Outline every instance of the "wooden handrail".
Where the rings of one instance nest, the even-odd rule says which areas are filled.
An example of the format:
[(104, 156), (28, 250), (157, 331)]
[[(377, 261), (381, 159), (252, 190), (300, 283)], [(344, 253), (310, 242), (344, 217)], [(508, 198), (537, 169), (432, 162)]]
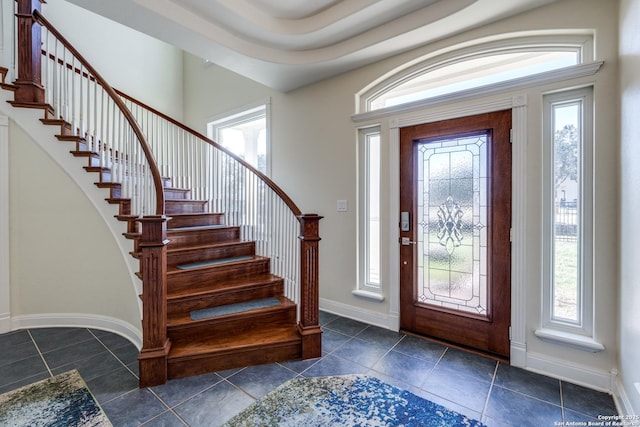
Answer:
[(156, 192), (156, 215), (164, 215), (164, 190), (161, 175), (153, 155), (144, 135), (132, 114), (126, 106), (119, 95), (108, 83), (90, 64), (52, 24), (36, 9), (33, 12), (33, 16), (36, 21), (42, 25), (59, 40), (62, 42), (66, 49), (74, 55), (92, 75), (114, 101), (132, 128), (140, 144), (150, 168)]
[(204, 141), (222, 151), (249, 170), (258, 177), (281, 198), (286, 205), (296, 217), (302, 215), (302, 212), (292, 199), (274, 182), (270, 178), (243, 159), (228, 149), (206, 136), (176, 120), (136, 99), (116, 89), (116, 93), (133, 103), (147, 110), (160, 117), (181, 129)]

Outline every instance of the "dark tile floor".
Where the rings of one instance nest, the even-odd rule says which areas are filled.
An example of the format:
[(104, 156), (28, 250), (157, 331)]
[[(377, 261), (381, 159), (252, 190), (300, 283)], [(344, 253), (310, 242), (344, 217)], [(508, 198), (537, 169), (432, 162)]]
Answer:
[(483, 422), (489, 426), (556, 426), (562, 422), (596, 420), (599, 414), (608, 415), (617, 413), (611, 396), (572, 384), (511, 367), (505, 364), (437, 344), (322, 312), (321, 321), (323, 328), (323, 357), (305, 361), (295, 361), (237, 369), (170, 381), (165, 385), (148, 389), (138, 389), (136, 348), (125, 339), (107, 332), (83, 328), (30, 329), (0, 335), (0, 394), (19, 387), (74, 368), (78, 370), (115, 426), (212, 426), (219, 425), (280, 384), (297, 376), (306, 377), (357, 373), (371, 375)]

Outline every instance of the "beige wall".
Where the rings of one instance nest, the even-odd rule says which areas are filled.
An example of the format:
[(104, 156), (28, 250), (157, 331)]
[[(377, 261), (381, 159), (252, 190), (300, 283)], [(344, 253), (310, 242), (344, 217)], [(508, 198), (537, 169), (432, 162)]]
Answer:
[(620, 310), (618, 314), (620, 325), (620, 356), (619, 365), (624, 388), (635, 414), (640, 414), (640, 258), (640, 222), (638, 221), (640, 209), (640, 76), (640, 30), (638, 26), (640, 19), (640, 0), (622, 0), (620, 10), (621, 126), (621, 197), (620, 228), (621, 232), (620, 247)]
[(182, 51), (156, 39), (95, 14), (63, 0), (49, 0), (42, 7), (43, 14), (76, 48), (112, 86), (177, 119), (182, 119)]
[(91, 319), (102, 316), (128, 323), (135, 329), (140, 329), (140, 315), (136, 292), (123, 254), (116, 242), (115, 237), (76, 182), (14, 122), (10, 121), (9, 129), (10, 191), (9, 209), (10, 225), (11, 316), (15, 319), (33, 316), (43, 316), (53, 323), (52, 317), (58, 317), (63, 324), (68, 323), (69, 315)]
[[(11, 328), (19, 327), (75, 324), (110, 329), (140, 344), (140, 281), (132, 274), (138, 269), (129, 253), (133, 244), (122, 236), (127, 227), (113, 218), (118, 209), (103, 200), (108, 194), (94, 186), (95, 177), (82, 171), (82, 164), (68, 154), (69, 148), (57, 148), (58, 157), (39, 144), (59, 144), (50, 134), (47, 139), (42, 137), (43, 127), (36, 119), (23, 122), (25, 132), (16, 124), (17, 110), (13, 110), (3, 101), (5, 114), (9, 116), (9, 147), (10, 158), (8, 175), (9, 179), (9, 236), (2, 236), (10, 241), (10, 276), (9, 285)], [(49, 0), (43, 7), (43, 14), (113, 86), (177, 118), (182, 118), (182, 51), (150, 37), (103, 18), (62, 0)], [(13, 13), (13, 1), (2, 0), (3, 17)], [(2, 28), (3, 46), (13, 43), (13, 35)]]
[[(390, 274), (394, 266), (386, 265), (383, 269), (385, 301), (381, 303), (365, 300), (352, 295), (357, 276), (356, 227), (357, 178), (356, 163), (356, 126), (349, 117), (354, 113), (354, 94), (371, 82), (402, 64), (441, 48), (503, 33), (530, 30), (583, 29), (594, 30), (596, 35), (596, 59), (605, 61), (604, 67), (594, 76), (514, 93), (528, 95), (527, 140), (527, 173), (526, 204), (528, 212), (526, 251), (526, 340), (528, 363), (550, 367), (548, 373), (560, 376), (567, 364), (575, 365), (579, 382), (589, 382), (595, 378), (598, 387), (609, 388), (610, 370), (617, 368), (617, 295), (618, 267), (617, 263), (618, 145), (617, 8), (608, 0), (566, 0), (454, 37), (289, 93), (275, 92), (215, 66), (207, 66), (192, 56), (185, 57), (185, 120), (196, 129), (204, 130), (207, 118), (270, 96), (272, 112), (272, 176), (306, 212), (313, 211), (325, 216), (321, 224), (321, 249), (320, 294), (323, 304), (364, 320), (390, 325), (394, 314), (390, 299), (397, 288), (397, 278)], [(595, 155), (595, 252), (594, 257), (595, 315), (594, 336), (607, 348), (601, 353), (592, 353), (542, 341), (532, 333), (541, 326), (541, 222), (539, 209), (541, 205), (541, 102), (543, 93), (567, 87), (595, 83), (596, 114)], [(398, 244), (390, 241), (397, 212), (384, 212), (387, 227), (383, 231), (382, 260), (388, 263)], [(386, 189), (382, 199), (385, 207), (397, 198), (398, 188), (389, 188), (390, 174), (398, 167), (387, 160), (383, 167), (383, 185)], [(381, 124), (383, 131), (383, 153), (389, 151), (389, 118), (364, 124)], [(349, 200), (349, 213), (336, 212), (337, 199)]]

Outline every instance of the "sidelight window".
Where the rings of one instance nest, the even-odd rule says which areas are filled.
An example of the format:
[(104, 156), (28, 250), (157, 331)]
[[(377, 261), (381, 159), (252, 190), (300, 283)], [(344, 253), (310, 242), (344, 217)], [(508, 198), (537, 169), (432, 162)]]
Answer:
[(544, 205), (544, 253), (543, 313), (546, 328), (590, 336), (592, 331), (593, 289), (591, 268), (593, 264), (592, 200), (593, 159), (592, 88), (583, 89), (551, 94), (544, 97)]
[(379, 127), (359, 130), (359, 180), (360, 184), (359, 213), (359, 285), (355, 293), (361, 296), (377, 299), (381, 299), (380, 293), (381, 283), (381, 259), (380, 255), (381, 243), (380, 203), (381, 163), (381, 137)]

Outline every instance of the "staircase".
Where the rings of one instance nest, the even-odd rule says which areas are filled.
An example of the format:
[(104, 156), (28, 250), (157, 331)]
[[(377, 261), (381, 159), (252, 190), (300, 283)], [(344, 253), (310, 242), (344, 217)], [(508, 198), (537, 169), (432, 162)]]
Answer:
[[(179, 190), (180, 199), (166, 199), (167, 214), (171, 217), (166, 225), (169, 242), (167, 249), (167, 334), (172, 344), (168, 359), (168, 377), (176, 378), (250, 365), (301, 358), (301, 338), (297, 329), (296, 304), (284, 296), (284, 280), (270, 273), (270, 259), (256, 255), (254, 242), (241, 240), (240, 227), (224, 225), (224, 213), (203, 213), (203, 203), (187, 199), (188, 192)], [(176, 193), (175, 189), (165, 189), (165, 195)]]
[[(145, 387), (161, 384), (170, 379), (252, 365), (320, 356), (320, 328), (318, 324), (317, 253), (319, 215), (300, 215), (286, 194), (268, 179), (241, 161), (238, 167), (254, 175), (250, 178), (263, 185), (257, 193), (242, 200), (261, 199), (259, 204), (269, 207), (269, 216), (277, 203), (262, 200), (268, 189), (279, 198), (279, 203), (293, 211), (300, 227), (299, 250), (293, 252), (298, 258), (299, 283), (275, 274), (271, 259), (257, 248), (276, 246), (263, 239), (283, 240), (277, 236), (279, 219), (265, 219), (256, 213), (260, 207), (252, 208), (252, 215), (234, 213), (233, 217), (251, 217), (255, 224), (247, 225), (230, 222), (228, 212), (208, 212), (213, 203), (211, 199), (192, 198), (192, 189), (175, 187), (173, 177), (161, 177), (161, 185), (155, 184), (156, 214), (149, 213), (145, 205), (153, 205), (153, 195), (141, 198), (136, 194), (153, 185), (149, 177), (153, 169), (158, 169), (135, 122), (128, 118), (132, 114), (116, 94), (72, 47), (68, 47), (83, 65), (78, 71), (54, 57), (53, 62), (71, 70), (72, 79), (82, 78), (97, 83), (80, 83), (104, 88), (132, 124), (150, 164), (139, 164), (140, 155), (128, 153), (126, 144), (112, 146), (98, 134), (80, 130), (73, 120), (63, 118), (55, 102), (46, 102), (48, 96), (40, 92), (40, 81), (25, 90), (25, 76), (18, 76), (19, 85), (5, 82), (8, 69), (0, 67), (2, 89), (14, 92), (15, 100), (11, 104), (17, 108), (37, 108), (43, 111), (42, 125), (60, 128), (56, 136), (60, 143), (70, 144), (70, 155), (87, 159), (85, 170), (96, 176), (95, 185), (108, 191), (106, 202), (118, 205), (117, 219), (126, 223), (125, 236), (133, 241), (131, 255), (140, 261), (139, 276), (142, 280), (143, 346), (140, 356), (140, 386)], [(21, 18), (43, 26), (66, 46), (66, 40), (36, 11)], [(260, 244), (251, 239), (252, 229), (266, 227), (265, 223), (276, 223), (276, 229), (261, 230)], [(193, 131), (187, 130), (198, 142), (221, 151), (220, 147)], [(29, 7), (31, 0), (18, 0), (18, 7)], [(32, 36), (33, 30), (16, 38)], [(223, 152), (227, 162), (233, 155)], [(281, 250), (275, 250), (281, 263)]]

